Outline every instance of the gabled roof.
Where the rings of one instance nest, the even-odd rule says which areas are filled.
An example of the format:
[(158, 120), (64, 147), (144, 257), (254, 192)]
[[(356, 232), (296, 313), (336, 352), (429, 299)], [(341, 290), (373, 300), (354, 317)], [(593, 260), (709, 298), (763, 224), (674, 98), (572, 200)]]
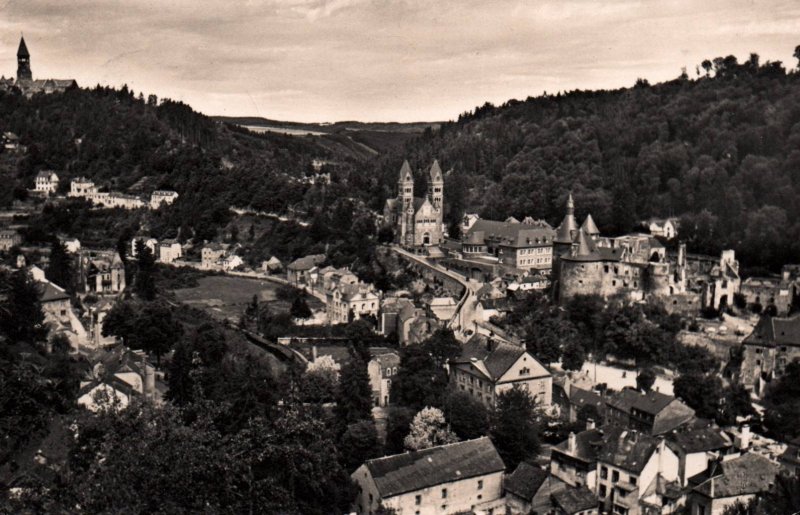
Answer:
[(410, 166), (407, 160), (404, 160), (400, 170), (399, 177), (399, 182), (409, 181), (413, 181), (413, 174)]
[(717, 427), (706, 427), (685, 431), (678, 431), (667, 436), (670, 444), (688, 454), (711, 451), (715, 451), (731, 447), (732, 443), (730, 439), (724, 431)]
[(18, 57), (30, 57), (30, 54), (28, 50), (25, 42), (24, 37), (21, 37), (18, 49), (17, 56)]
[(693, 490), (708, 497), (717, 499), (759, 493), (769, 489), (779, 471), (779, 465), (760, 455), (753, 453), (746, 453), (740, 457), (719, 463), (711, 472), (707, 471), (690, 478), (690, 482), (697, 485)]
[(521, 462), (511, 475), (507, 477), (504, 482), (504, 489), (514, 494), (519, 497), (530, 501), (536, 494), (548, 476), (548, 471), (525, 462)]
[(287, 266), (289, 270), (301, 271), (308, 270), (324, 262), (325, 258), (325, 254), (318, 254), (316, 255), (311, 255), (302, 257), (295, 260)]
[(762, 316), (753, 331), (744, 341), (745, 344), (756, 344), (769, 346), (780, 345), (800, 345), (800, 313), (791, 317), (776, 317)]
[(642, 471), (652, 455), (659, 446), (659, 439), (637, 431), (611, 427), (604, 436), (603, 445), (598, 454), (598, 461), (629, 471), (638, 473)]
[[(483, 335), (475, 334), (462, 348), (462, 354), (453, 361), (459, 364), (475, 364), (480, 369), (484, 369), (489, 378), (493, 381), (499, 380), (508, 369), (516, 363), (518, 359), (527, 353), (526, 348), (501, 341), (493, 341)], [(534, 378), (546, 375), (550, 375), (546, 368), (533, 357), (528, 354), (532, 359), (530, 377)]]
[[(601, 429), (590, 429), (576, 434), (575, 437), (576, 446), (574, 452), (569, 451), (569, 442), (567, 439), (553, 447), (553, 450), (570, 456), (586, 463), (592, 463), (597, 461), (598, 454), (602, 446), (605, 432)], [(613, 431), (614, 428), (609, 428)]]
[(488, 436), (451, 444), (369, 460), (365, 464), (372, 476), (380, 496), (384, 499), (405, 493), (432, 487), (454, 481), (504, 471), (505, 465)]
[(64, 289), (48, 281), (46, 282), (39, 283), (40, 297), (40, 301), (44, 303), (47, 302), (52, 302), (62, 300), (67, 300), (70, 298)]
[(643, 393), (631, 388), (625, 388), (608, 399), (608, 404), (629, 414), (633, 408), (649, 414), (656, 415), (668, 406), (676, 398), (671, 396), (654, 391)]
[(504, 221), (506, 222), (477, 219), (465, 236), (465, 242), (469, 244), (483, 244), (488, 240), (494, 243), (510, 247), (521, 248), (533, 246), (548, 246), (552, 244), (555, 233), (551, 227), (545, 223), (535, 224)]

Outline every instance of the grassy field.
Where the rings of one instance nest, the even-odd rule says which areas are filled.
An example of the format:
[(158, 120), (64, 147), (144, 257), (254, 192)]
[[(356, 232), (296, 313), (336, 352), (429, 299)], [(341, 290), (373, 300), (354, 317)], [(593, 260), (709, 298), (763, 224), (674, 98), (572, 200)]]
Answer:
[[(266, 302), (273, 313), (288, 312), (290, 306), (288, 302), (277, 299), (276, 292), (280, 285), (271, 281), (225, 276), (210, 276), (200, 278), (197, 287), (173, 290), (178, 301), (205, 311), (215, 318), (221, 320), (230, 318), (238, 319), (255, 294), (260, 302)], [(321, 310), (323, 306), (320, 301), (310, 295), (307, 299), (309, 307), (313, 310)]]

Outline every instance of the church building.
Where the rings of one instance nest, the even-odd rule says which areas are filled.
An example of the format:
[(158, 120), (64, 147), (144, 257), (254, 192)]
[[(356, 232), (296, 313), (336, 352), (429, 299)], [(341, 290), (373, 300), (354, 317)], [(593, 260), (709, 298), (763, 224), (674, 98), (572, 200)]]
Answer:
[(408, 161), (404, 161), (400, 171), (398, 182), (398, 198), (387, 199), (384, 209), (384, 221), (395, 230), (395, 242), (407, 247), (420, 247), (438, 245), (443, 241), (443, 199), (444, 179), (439, 163), (435, 159), (429, 171), (428, 192), (424, 198), (414, 197), (414, 177)]
[(15, 85), (24, 94), (29, 97), (37, 93), (47, 93), (62, 92), (78, 86), (74, 79), (68, 79), (64, 80), (56, 79), (33, 79), (30, 63), (30, 55), (23, 36), (21, 38), (17, 54), (18, 67)]

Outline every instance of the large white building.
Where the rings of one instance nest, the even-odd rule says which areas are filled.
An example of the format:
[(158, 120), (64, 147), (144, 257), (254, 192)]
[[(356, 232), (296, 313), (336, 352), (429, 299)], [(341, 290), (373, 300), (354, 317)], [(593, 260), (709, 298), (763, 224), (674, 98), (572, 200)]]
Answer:
[(37, 175), (35, 179), (35, 184), (34, 191), (47, 195), (56, 193), (58, 186), (59, 178), (55, 172), (51, 171), (42, 170)]

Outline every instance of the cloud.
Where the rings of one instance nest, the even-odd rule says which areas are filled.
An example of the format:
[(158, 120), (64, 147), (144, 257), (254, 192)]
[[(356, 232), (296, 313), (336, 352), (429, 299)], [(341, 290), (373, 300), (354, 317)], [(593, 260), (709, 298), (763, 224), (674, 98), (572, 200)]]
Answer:
[(209, 114), (261, 114), (268, 117), (310, 121), (448, 119), (487, 101), (498, 102), (549, 91), (630, 86), (640, 76), (653, 82), (676, 77), (684, 65), (691, 69), (704, 58), (732, 54), (745, 58), (751, 50), (766, 58), (791, 63), (800, 8), (793, 0), (581, 0), (249, 0), (237, 2), (218, 0), (69, 0), (0, 0), (0, 74), (14, 74), (18, 34), (25, 31), (35, 76), (74, 77), (83, 85), (125, 83), (139, 91), (180, 99)]

